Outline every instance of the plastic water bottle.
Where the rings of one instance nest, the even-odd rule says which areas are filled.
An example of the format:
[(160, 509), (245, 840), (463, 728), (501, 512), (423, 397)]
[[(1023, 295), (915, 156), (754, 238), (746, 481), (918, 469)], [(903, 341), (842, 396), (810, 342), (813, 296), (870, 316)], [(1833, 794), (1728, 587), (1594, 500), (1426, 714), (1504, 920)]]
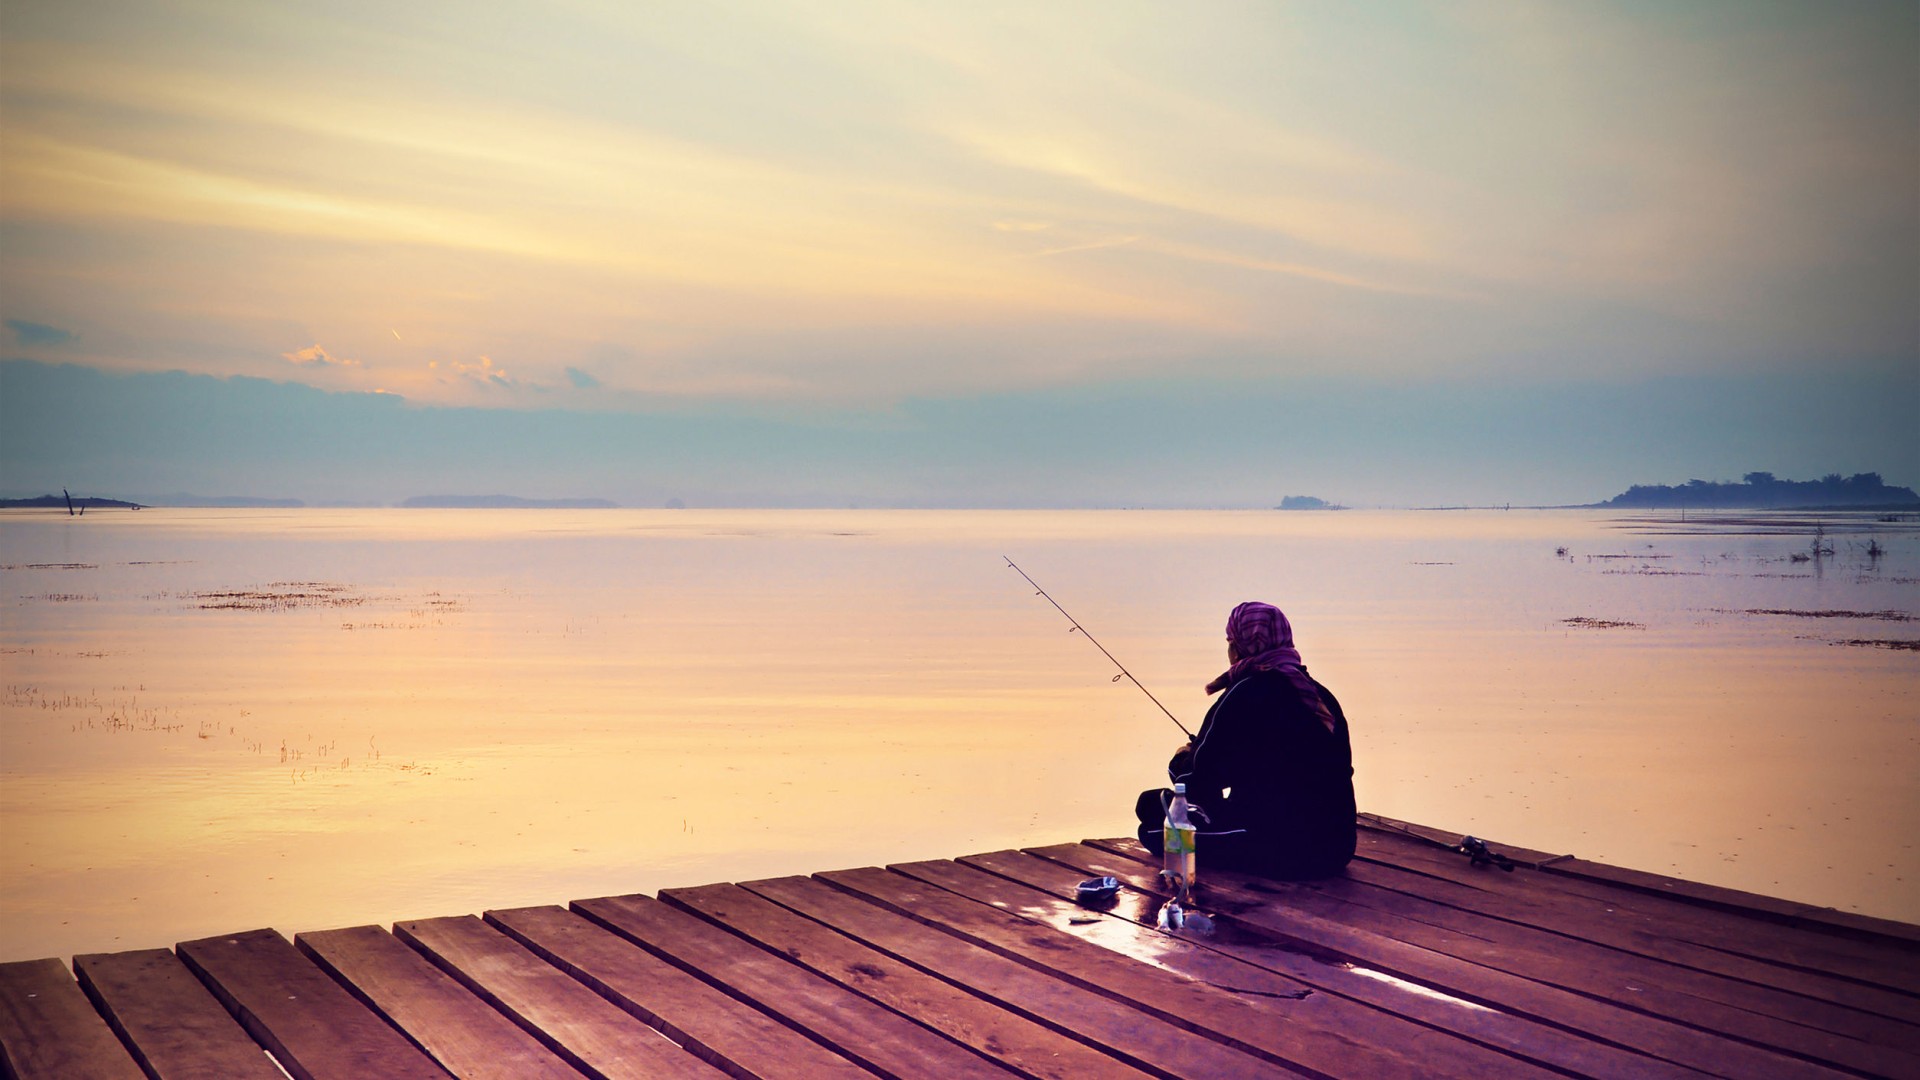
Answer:
[(1187, 904), (1191, 903), (1196, 867), (1195, 829), (1190, 818), (1184, 783), (1176, 783), (1173, 788), (1174, 795), (1167, 810), (1163, 830), (1164, 863), (1163, 874), (1175, 899)]

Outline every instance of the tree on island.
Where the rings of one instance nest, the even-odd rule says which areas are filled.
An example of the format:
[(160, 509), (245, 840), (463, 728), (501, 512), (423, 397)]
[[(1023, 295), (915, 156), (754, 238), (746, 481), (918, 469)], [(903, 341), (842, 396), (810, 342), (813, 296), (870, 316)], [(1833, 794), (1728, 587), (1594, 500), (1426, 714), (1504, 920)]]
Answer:
[(1779, 480), (1770, 472), (1756, 471), (1745, 474), (1740, 483), (1716, 482), (1692, 479), (1681, 485), (1634, 485), (1625, 492), (1595, 506), (1607, 508), (1655, 508), (1722, 509), (1899, 506), (1920, 504), (1920, 497), (1911, 488), (1887, 485), (1878, 472), (1859, 473), (1849, 477), (1834, 472), (1814, 481)]
[(97, 508), (144, 509), (143, 504), (92, 496), (72, 496), (64, 487), (60, 495), (50, 494), (27, 498), (0, 498), (0, 509), (52, 509), (65, 508), (70, 516), (82, 516), (87, 508)]

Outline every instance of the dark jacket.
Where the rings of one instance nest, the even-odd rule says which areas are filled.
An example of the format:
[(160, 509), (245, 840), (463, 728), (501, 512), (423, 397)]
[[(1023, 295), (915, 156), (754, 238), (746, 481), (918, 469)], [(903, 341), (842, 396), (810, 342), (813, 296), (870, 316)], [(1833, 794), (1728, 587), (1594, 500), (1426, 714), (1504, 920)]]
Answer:
[(1310, 678), (1336, 725), (1331, 733), (1289, 678), (1279, 672), (1263, 671), (1241, 678), (1222, 693), (1209, 710), (1190, 748), (1176, 755), (1168, 770), (1176, 782), (1186, 782), (1189, 801), (1200, 806), (1209, 817), (1202, 834), (1244, 829), (1245, 868), (1288, 877), (1312, 877), (1338, 872), (1354, 855), (1356, 839), (1352, 760), (1347, 722), (1334, 694)]

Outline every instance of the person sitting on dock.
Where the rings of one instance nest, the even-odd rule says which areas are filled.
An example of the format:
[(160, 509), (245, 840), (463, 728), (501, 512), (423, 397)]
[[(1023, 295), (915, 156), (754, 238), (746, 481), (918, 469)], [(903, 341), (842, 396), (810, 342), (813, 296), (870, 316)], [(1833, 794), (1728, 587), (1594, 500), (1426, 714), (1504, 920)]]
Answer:
[[(1195, 808), (1200, 867), (1214, 866), (1293, 880), (1338, 875), (1354, 855), (1357, 835), (1348, 724), (1336, 697), (1308, 674), (1294, 645), (1290, 624), (1279, 608), (1256, 601), (1234, 607), (1226, 628), (1230, 667), (1206, 687), (1209, 694), (1220, 693), (1193, 739), (1173, 756), (1168, 769), (1172, 782), (1185, 784), (1189, 803)], [(1139, 840), (1152, 851), (1159, 851), (1168, 789), (1143, 791), (1138, 802)]]

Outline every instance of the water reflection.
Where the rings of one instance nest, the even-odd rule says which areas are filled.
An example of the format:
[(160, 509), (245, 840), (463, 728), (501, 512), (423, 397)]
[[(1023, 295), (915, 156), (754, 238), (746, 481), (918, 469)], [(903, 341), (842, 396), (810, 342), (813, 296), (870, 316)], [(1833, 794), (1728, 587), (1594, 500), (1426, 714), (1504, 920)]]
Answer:
[(1286, 607), (1308, 661), (1352, 715), (1363, 808), (1519, 844), (1908, 919), (1920, 918), (1910, 777), (1920, 771), (1913, 652), (1887, 645), (1917, 637), (1917, 538), (1880, 522), (1828, 523), (1835, 550), (1819, 576), (1791, 558), (1810, 541), (1798, 528), (1628, 522), (1588, 513), (1097, 513), (151, 510), (135, 515), (0, 515), (0, 822), (0, 958), (155, 945), (267, 923), (299, 931), (1127, 833), (1131, 793), (1153, 784), (1179, 733), (1000, 562), (1011, 552), (1190, 727), (1198, 724), (1226, 610), (1254, 596)]

